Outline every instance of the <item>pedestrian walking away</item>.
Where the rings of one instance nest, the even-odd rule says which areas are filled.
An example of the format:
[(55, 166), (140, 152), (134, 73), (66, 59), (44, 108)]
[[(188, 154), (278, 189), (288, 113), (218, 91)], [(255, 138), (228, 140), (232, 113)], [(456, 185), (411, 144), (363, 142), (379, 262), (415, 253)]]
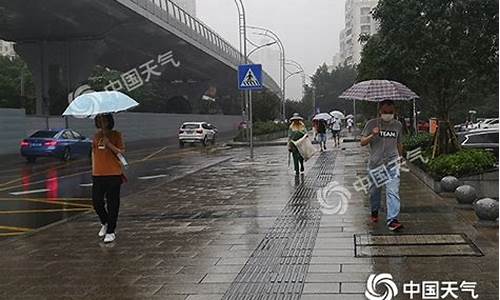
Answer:
[(299, 172), (304, 172), (304, 159), (299, 152), (298, 148), (290, 141), (297, 141), (303, 137), (307, 132), (305, 124), (303, 123), (303, 119), (298, 113), (294, 113), (292, 118), (290, 118), (291, 124), (290, 124), (288, 136), (289, 136), (288, 149), (292, 154), (294, 166), (295, 174), (299, 176)]
[(347, 120), (347, 124), (348, 132), (351, 133), (354, 123), (354, 120), (352, 118), (348, 118)]
[(342, 122), (338, 119), (334, 118), (333, 121), (331, 128), (332, 130), (332, 136), (334, 140), (335, 146), (335, 147), (339, 147), (340, 145), (340, 137), (341, 127), (340, 122)]
[(318, 120), (318, 127), (317, 127), (319, 142), (321, 152), (322, 151), (326, 150), (326, 145), (327, 139), (326, 135), (327, 131), (327, 124), (326, 120), (325, 120), (322, 119)]
[(367, 122), (362, 132), (361, 143), (362, 146), (369, 145), (370, 151), (368, 170), (371, 181), (370, 189), (371, 219), (374, 223), (378, 221), (380, 207), (382, 186), (385, 186), (386, 192), (386, 214), (387, 225), (390, 230), (396, 230), (402, 227), (399, 221), (400, 205), (400, 160), (402, 156), (402, 124), (398, 121), (394, 119), (395, 107), (393, 100), (386, 100), (381, 102), (379, 111), (380, 117)]
[(101, 229), (98, 233), (99, 237), (104, 237), (104, 243), (114, 242), (116, 236), (115, 231), (119, 212), (120, 202), (120, 191), (124, 176), (123, 167), (118, 157), (124, 153), (125, 149), (121, 133), (114, 130), (114, 121), (111, 114), (98, 115), (95, 119), (95, 124), (98, 130), (94, 137), (92, 149), (92, 173), (93, 179), (92, 194), (93, 206), (101, 222)]

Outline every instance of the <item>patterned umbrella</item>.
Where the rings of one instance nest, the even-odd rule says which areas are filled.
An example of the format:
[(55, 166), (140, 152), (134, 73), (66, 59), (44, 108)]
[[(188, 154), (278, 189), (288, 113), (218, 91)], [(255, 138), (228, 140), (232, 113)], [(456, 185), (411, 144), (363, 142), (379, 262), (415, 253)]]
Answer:
[(416, 99), (420, 97), (404, 85), (398, 82), (386, 80), (370, 80), (357, 83), (342, 93), (338, 98), (357, 100), (363, 100), (375, 102), (380, 102), (384, 100), (407, 101)]

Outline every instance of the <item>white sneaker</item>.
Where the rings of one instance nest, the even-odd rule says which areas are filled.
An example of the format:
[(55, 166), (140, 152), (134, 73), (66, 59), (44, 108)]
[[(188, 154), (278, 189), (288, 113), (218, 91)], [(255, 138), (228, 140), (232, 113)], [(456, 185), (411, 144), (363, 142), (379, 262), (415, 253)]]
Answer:
[(106, 235), (107, 229), (107, 225), (102, 225), (102, 226), (98, 234), (99, 237), (104, 237)]
[(106, 234), (104, 238), (104, 243), (110, 243), (114, 241), (116, 237), (114, 233), (110, 233), (112, 234)]

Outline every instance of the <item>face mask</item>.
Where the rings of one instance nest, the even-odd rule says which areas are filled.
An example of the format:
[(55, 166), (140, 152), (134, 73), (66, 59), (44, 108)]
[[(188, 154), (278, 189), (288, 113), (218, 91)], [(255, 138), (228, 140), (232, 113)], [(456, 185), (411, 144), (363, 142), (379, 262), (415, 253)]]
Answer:
[(381, 117), (383, 121), (388, 122), (393, 120), (394, 118), (394, 114), (381, 114)]

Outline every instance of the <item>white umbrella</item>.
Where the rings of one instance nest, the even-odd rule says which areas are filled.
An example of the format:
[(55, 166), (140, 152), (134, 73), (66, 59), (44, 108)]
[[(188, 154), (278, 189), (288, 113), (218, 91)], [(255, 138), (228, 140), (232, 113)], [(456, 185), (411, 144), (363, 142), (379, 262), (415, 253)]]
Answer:
[(330, 111), (330, 115), (331, 115), (336, 118), (339, 119), (344, 119), (345, 117), (345, 115), (341, 112), (336, 110), (331, 112)]
[(78, 118), (95, 118), (95, 116), (101, 114), (122, 112), (140, 105), (134, 100), (125, 94), (115, 91), (103, 91), (101, 92), (94, 92), (81, 95), (72, 101), (63, 114), (63, 116), (72, 116)]
[(346, 119), (351, 119), (355, 117), (351, 114), (350, 114), (346, 116)]
[(326, 113), (320, 113), (316, 115), (315, 115), (313, 119), (314, 120), (325, 120), (327, 121), (333, 118), (332, 117), (330, 114)]

